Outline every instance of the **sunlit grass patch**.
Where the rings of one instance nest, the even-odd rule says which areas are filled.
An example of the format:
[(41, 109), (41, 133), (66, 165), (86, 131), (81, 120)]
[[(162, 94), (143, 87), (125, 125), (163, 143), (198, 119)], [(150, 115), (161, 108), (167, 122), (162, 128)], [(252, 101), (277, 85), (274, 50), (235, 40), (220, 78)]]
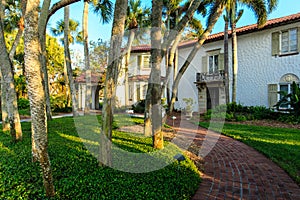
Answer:
[[(136, 136), (132, 134), (123, 133), (115, 130), (113, 133), (113, 156), (119, 156), (121, 151), (140, 154), (149, 154), (149, 156), (168, 164), (164, 167), (160, 169), (146, 173), (132, 173), (121, 171), (107, 167), (100, 167), (97, 159), (87, 149), (86, 142), (97, 151), (98, 147), (97, 139), (100, 133), (97, 128), (99, 128), (100, 117), (91, 116), (82, 118), (74, 119), (71, 117), (56, 119), (49, 121), (48, 131), (49, 145), (48, 149), (50, 157), (56, 193), (55, 199), (190, 199), (199, 186), (200, 178), (196, 167), (189, 158), (179, 164), (172, 158), (176, 153), (181, 152), (175, 145), (166, 143), (166, 147), (171, 147), (154, 156), (157, 151), (152, 148), (152, 143), (151, 138)], [(42, 178), (38, 163), (31, 163), (31, 123), (22, 123), (23, 133), (23, 141), (16, 144), (11, 144), (9, 134), (5, 134), (0, 131), (0, 199), (45, 199)], [(123, 167), (132, 166), (130, 162), (120, 162), (126, 158), (116, 157)], [(81, 130), (86, 131), (86, 138), (82, 138), (76, 131)], [(142, 161), (132, 164), (149, 169), (149, 165), (143, 166)], [(88, 136), (92, 135), (92, 141)], [(120, 120), (125, 121), (122, 117)], [(91, 134), (87, 133), (91, 130)]]

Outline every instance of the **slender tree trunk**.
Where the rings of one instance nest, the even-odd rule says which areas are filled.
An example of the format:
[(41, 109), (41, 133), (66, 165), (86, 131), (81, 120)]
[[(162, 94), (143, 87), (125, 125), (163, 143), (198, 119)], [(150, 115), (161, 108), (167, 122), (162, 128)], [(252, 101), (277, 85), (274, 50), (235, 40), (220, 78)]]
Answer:
[(46, 42), (46, 32), (42, 33), (44, 34), (40, 34), (40, 38), (41, 50), (42, 52), (40, 56), (42, 68), (43, 76), (43, 82), (45, 90), (46, 108), (47, 118), (48, 120), (52, 120), (52, 114), (50, 101), (50, 97), (49, 80), (47, 66), (47, 59)]
[(128, 71), (129, 64), (130, 60), (131, 50), (132, 45), (135, 35), (135, 30), (130, 29), (130, 34), (127, 45), (127, 53), (125, 59), (126, 57), (125, 64), (125, 106), (129, 106), (129, 94)]
[(91, 93), (92, 95), (91, 88), (91, 72), (89, 59), (88, 40), (88, 14), (89, 2), (86, 0), (84, 2), (83, 21), (83, 35), (84, 51), (84, 55), (86, 74), (86, 96), (85, 103), (84, 114), (86, 115), (90, 113), (91, 103)]
[(2, 77), (1, 71), (0, 69), (1, 79), (1, 106), (2, 122), (2, 131), (5, 132), (10, 130), (10, 126), (8, 120), (8, 115), (6, 99), (6, 92), (5, 92), (6, 90), (4, 85), (4, 81)]
[(66, 104), (68, 108), (69, 107), (71, 106), (71, 99), (70, 92), (69, 81), (68, 77), (67, 72), (66, 62), (64, 62), (64, 72), (65, 88), (66, 88), (65, 90), (66, 102), (67, 100)]
[(225, 23), (224, 38), (224, 75), (225, 91), (225, 95), (226, 103), (227, 105), (230, 101), (229, 96), (229, 69), (228, 50), (228, 34), (229, 18), (225, 19)]
[(27, 0), (27, 5), (25, 17), (24, 44), (24, 49), (25, 55), (24, 60), (25, 62), (26, 76), (28, 84), (28, 94), (30, 102), (31, 115), (32, 121), (32, 131), (33, 149), (37, 154), (40, 164), (42, 170), (44, 186), (46, 191), (46, 195), (50, 197), (55, 195), (51, 167), (47, 149), (48, 145), (47, 130), (46, 111), (45, 102), (45, 93), (42, 81), (40, 54), (41, 45), (39, 39), (38, 27), (39, 21), (39, 17), (42, 18), (46, 16), (42, 12), (39, 16), (39, 10), (40, 0)]
[(217, 11), (216, 11), (211, 19), (208, 23), (208, 27), (200, 37), (198, 41), (193, 48), (188, 57), (183, 65), (180, 69), (176, 77), (172, 87), (172, 96), (169, 108), (170, 113), (173, 112), (174, 106), (174, 104), (176, 100), (176, 95), (178, 90), (178, 86), (181, 79), (183, 75), (189, 66), (195, 56), (200, 48), (211, 32), (215, 24), (222, 13), (224, 9), (224, 5), (220, 4)]
[(40, 58), (41, 66), (43, 74), (43, 82), (45, 94), (46, 104), (46, 108), (47, 118), (48, 120), (52, 120), (52, 116), (50, 100), (49, 81), (47, 66), (47, 60), (46, 41), (46, 29), (48, 12), (50, 5), (50, 1), (44, 1), (42, 7), (41, 16), (39, 19), (38, 29), (39, 33), (39, 40), (41, 47), (41, 51)]
[[(1, 84), (1, 104), (2, 122), (2, 128), (3, 132), (9, 131), (10, 129), (10, 127), (8, 117), (7, 105), (6, 98), (6, 92), (5, 83), (0, 70)], [(4, 12), (5, 6), (5, 2), (6, 1), (2, 0), (0, 2), (0, 22), (2, 27), (4, 27), (4, 21), (3, 21), (5, 13)], [(3, 50), (5, 49), (7, 48), (3, 48)], [(4, 33), (3, 34), (4, 36)]]
[[(8, 120), (10, 133), (14, 142), (18, 141), (22, 139), (22, 133), (20, 120), (17, 103), (17, 97), (15, 89), (14, 77), (13, 66), (8, 54), (5, 42), (4, 33), (4, 28), (2, 25), (2, 17), (0, 17), (1, 22), (0, 25), (0, 46), (2, 47), (0, 51), (0, 58), (1, 62), (0, 66), (1, 72), (2, 78), (1, 76), (2, 86), (2, 96), (4, 96), (6, 102), (2, 102), (7, 104), (6, 105), (8, 116)], [(4, 118), (5, 120), (5, 115)]]
[(100, 136), (100, 140), (99, 155), (100, 165), (105, 166), (103, 165), (111, 166), (112, 162), (111, 153), (112, 127), (113, 117), (113, 108), (115, 104), (116, 90), (119, 68), (121, 64), (121, 49), (122, 41), (124, 30), (126, 15), (128, 0), (116, 0), (114, 12), (114, 17), (110, 47), (108, 67), (107, 69), (104, 90), (104, 98), (102, 118), (102, 130)]
[[(169, 83), (171, 73), (174, 63), (175, 54), (179, 43), (181, 38), (181, 34), (178, 34), (176, 37), (176, 38), (169, 52), (169, 57), (165, 59), (168, 59), (167, 66), (168, 66), (166, 72), (166, 76), (162, 86), (162, 91), (163, 93), (165, 89)], [(169, 99), (168, 100), (169, 102)]]
[(73, 72), (71, 64), (71, 59), (69, 47), (69, 37), (68, 39), (69, 33), (69, 6), (66, 6), (64, 9), (64, 25), (65, 23), (64, 30), (64, 45), (65, 61), (67, 74), (66, 75), (66, 79), (68, 79), (68, 81), (71, 93), (72, 99), (72, 107), (73, 117), (79, 116), (78, 115), (78, 105), (76, 95), (76, 89), (73, 76)]
[(237, 42), (236, 29), (236, 25), (234, 22), (232, 25), (232, 72), (233, 76), (232, 85), (232, 102), (236, 102), (236, 98), (237, 80), (238, 65), (237, 54)]
[[(9, 57), (12, 62), (14, 56), (16, 52), (17, 46), (19, 45), (21, 37), (22, 37), (24, 28), (24, 21), (23, 17), (21, 17), (19, 23), (19, 28), (16, 36), (12, 46), (9, 52)], [(24, 12), (23, 15), (24, 17)]]
[(161, 32), (162, 16), (162, 8), (163, 4), (161, 0), (152, 0), (152, 14), (151, 19), (152, 23), (151, 38), (151, 68), (150, 79), (148, 84), (148, 88), (151, 94), (150, 102), (151, 106), (150, 118), (152, 123), (152, 132), (153, 148), (160, 149), (164, 148), (162, 126), (162, 116), (161, 95), (162, 91), (161, 84), (161, 64), (162, 60), (161, 49), (161, 40), (162, 36)]

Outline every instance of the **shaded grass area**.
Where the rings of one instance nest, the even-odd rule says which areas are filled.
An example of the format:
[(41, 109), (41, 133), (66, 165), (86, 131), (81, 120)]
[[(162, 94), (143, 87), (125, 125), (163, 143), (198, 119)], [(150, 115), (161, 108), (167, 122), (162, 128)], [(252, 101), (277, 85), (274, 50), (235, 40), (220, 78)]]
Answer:
[[(276, 163), (282, 168), (295, 180), (298, 185), (300, 185), (300, 130), (296, 129), (282, 128), (277, 128), (261, 126), (246, 125), (236, 124), (225, 124), (222, 131), (223, 134), (233, 138), (242, 142), (250, 146), (259, 151)], [(199, 125), (208, 128), (210, 122), (200, 122)]]
[[(172, 148), (156, 157), (165, 162), (170, 162), (171, 164), (163, 168), (156, 171), (145, 173), (132, 173), (124, 172), (108, 167), (99, 167), (98, 161), (87, 149), (84, 143), (91, 143), (89, 144), (97, 150), (97, 142), (80, 138), (74, 123), (74, 119), (70, 117), (55, 119), (49, 122), (49, 153), (51, 161), (56, 194), (55, 199), (189, 199), (195, 192), (199, 186), (200, 178), (196, 167), (191, 160), (187, 159), (179, 164), (173, 160), (174, 153), (178, 153), (180, 150), (172, 144), (167, 144)], [(27, 122), (22, 123), (23, 133), (23, 141), (16, 144), (11, 144), (9, 134), (0, 132), (0, 199), (45, 199), (42, 178), (38, 163), (31, 163), (31, 124)], [(151, 146), (152, 143), (151, 138), (146, 138), (129, 133), (125, 133), (114, 131), (113, 136), (113, 142), (115, 146), (127, 151), (139, 153), (156, 151)], [(125, 120), (121, 118), (122, 123)], [(79, 120), (84, 122), (83, 118)]]

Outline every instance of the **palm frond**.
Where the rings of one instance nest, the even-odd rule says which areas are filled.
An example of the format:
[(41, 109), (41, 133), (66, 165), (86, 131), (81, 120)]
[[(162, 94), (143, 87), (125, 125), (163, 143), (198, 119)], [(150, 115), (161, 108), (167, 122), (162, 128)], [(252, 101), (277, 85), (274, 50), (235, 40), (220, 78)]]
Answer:
[(100, 0), (95, 4), (93, 8), (94, 13), (95, 13), (100, 16), (100, 20), (103, 24), (108, 23), (110, 22), (113, 16), (113, 3), (109, 0)]

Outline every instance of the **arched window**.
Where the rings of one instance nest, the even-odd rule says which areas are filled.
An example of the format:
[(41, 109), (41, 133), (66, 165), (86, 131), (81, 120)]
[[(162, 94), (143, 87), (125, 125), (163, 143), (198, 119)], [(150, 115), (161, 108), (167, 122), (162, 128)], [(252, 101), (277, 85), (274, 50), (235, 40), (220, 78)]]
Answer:
[[(281, 77), (279, 84), (279, 91), (284, 91), (288, 93), (288, 94), (291, 93), (291, 88), (292, 88), (291, 86), (294, 81), (295, 83), (299, 84), (299, 78), (294, 74), (288, 73)], [(287, 105), (280, 107), (284, 109), (289, 108), (289, 106)], [(280, 100), (283, 97), (280, 93), (279, 98)]]

